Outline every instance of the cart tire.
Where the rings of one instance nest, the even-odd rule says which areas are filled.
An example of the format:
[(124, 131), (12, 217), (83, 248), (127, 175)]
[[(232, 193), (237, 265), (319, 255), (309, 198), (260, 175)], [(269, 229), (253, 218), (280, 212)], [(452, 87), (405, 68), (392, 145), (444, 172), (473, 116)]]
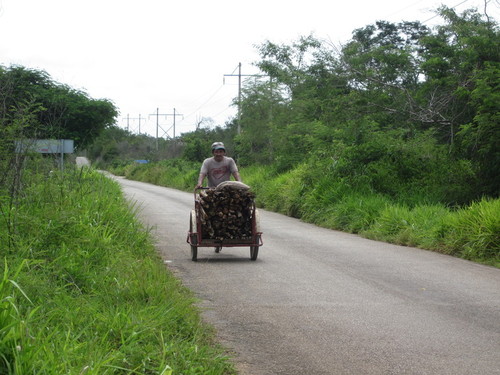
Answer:
[(254, 261), (256, 260), (258, 256), (259, 246), (251, 246), (250, 249), (250, 260)]
[(260, 223), (260, 214), (258, 209), (255, 209), (255, 222), (256, 232), (261, 232)]
[[(197, 261), (197, 245), (196, 247), (198, 240), (198, 234), (193, 234), (191, 240), (191, 257), (192, 261)], [(196, 222), (196, 214), (195, 210), (192, 210), (190, 214), (190, 233), (193, 233), (193, 230), (196, 230), (197, 227)]]
[(197, 261), (197, 247), (192, 245), (191, 246), (191, 257), (192, 261)]

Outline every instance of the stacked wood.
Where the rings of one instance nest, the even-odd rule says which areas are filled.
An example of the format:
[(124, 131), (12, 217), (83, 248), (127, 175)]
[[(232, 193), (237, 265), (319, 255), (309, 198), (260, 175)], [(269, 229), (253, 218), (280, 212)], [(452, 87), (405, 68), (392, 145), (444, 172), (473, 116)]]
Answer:
[(202, 190), (199, 195), (199, 199), (201, 207), (200, 212), (202, 226), (202, 237), (206, 239), (222, 240), (229, 239), (251, 239), (252, 235), (252, 218), (254, 202), (254, 194), (250, 191), (246, 185), (228, 184), (222, 184), (214, 189)]

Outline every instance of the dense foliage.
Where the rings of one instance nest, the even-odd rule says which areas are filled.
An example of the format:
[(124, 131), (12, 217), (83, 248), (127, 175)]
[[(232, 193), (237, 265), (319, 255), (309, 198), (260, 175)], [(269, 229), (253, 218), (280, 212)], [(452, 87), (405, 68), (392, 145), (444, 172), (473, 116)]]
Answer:
[(268, 41), (260, 47), (262, 60), (256, 65), (272, 78), (268, 82), (247, 83), (242, 107), (241, 124), (242, 132), (238, 137), (235, 151), (242, 165), (273, 164), (279, 171), (286, 171), (304, 162), (323, 174), (327, 173), (332, 181), (341, 179), (347, 184), (379, 192), (400, 200), (416, 194), (436, 202), (463, 204), (484, 196), (498, 196), (500, 189), (500, 151), (499, 100), (500, 36), (497, 24), (472, 11), (457, 16), (451, 9), (442, 8), (440, 12), (446, 23), (433, 31), (417, 22), (395, 24), (380, 22), (354, 31), (352, 40), (338, 50), (311, 37), (303, 38), (291, 45), (277, 45)]
[[(27, 68), (20, 66), (0, 67), (0, 129), (4, 138), (6, 129), (15, 129), (17, 139), (23, 138), (44, 139), (72, 139), (78, 149), (83, 149), (88, 145), (107, 127), (113, 124), (117, 115), (117, 109), (109, 100), (101, 99), (93, 99), (83, 92), (53, 81), (46, 72)], [(30, 121), (18, 125), (19, 116), (31, 116)]]

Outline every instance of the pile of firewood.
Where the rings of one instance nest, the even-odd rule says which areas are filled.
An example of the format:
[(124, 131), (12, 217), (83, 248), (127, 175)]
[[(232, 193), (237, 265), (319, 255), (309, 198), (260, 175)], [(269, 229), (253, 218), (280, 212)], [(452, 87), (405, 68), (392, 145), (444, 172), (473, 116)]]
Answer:
[(202, 235), (203, 238), (219, 240), (230, 239), (250, 239), (252, 236), (252, 219), (254, 200), (254, 195), (248, 188), (241, 188), (237, 185), (231, 184), (220, 185), (215, 189), (202, 190), (199, 195), (199, 199), (201, 207), (200, 212)]

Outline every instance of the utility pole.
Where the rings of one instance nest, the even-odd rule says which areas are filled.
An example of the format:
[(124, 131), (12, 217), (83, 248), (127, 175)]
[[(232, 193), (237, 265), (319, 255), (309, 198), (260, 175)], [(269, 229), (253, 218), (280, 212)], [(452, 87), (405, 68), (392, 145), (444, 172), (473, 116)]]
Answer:
[(173, 143), (174, 154), (175, 156), (176, 150), (176, 129), (175, 130), (176, 123), (176, 117), (179, 116), (184, 116), (181, 114), (176, 113), (176, 109), (174, 108), (172, 114), (166, 114), (166, 116), (173, 116), (173, 139), (174, 145)]
[(241, 132), (241, 125), (240, 127), (241, 121), (241, 63), (240, 61), (238, 68), (239, 66), (238, 81), (238, 126), (237, 133), (240, 134)]
[[(139, 120), (139, 129), (138, 127), (139, 132), (138, 132), (140, 136), (141, 132), (141, 119), (146, 120), (146, 118), (140, 116), (142, 115), (140, 113), (138, 118), (130, 118), (130, 120)], [(128, 117), (127, 118), (128, 120)]]
[(122, 120), (127, 119), (127, 131), (129, 131), (129, 123), (130, 117), (129, 119), (129, 115), (128, 113), (126, 118), (122, 118)]
[(176, 117), (179, 116), (184, 116), (181, 114), (176, 113), (176, 109), (174, 107), (172, 114), (167, 114), (164, 116), (173, 116), (173, 138), (175, 142), (175, 136), (176, 132), (175, 128), (176, 122)]
[[(175, 142), (176, 132), (175, 128), (176, 124), (176, 117), (179, 116), (183, 116), (182, 114), (176, 113), (176, 109), (174, 108), (172, 113), (159, 114), (159, 108), (157, 108), (157, 110), (155, 114), (151, 114), (148, 116), (156, 116), (156, 147), (158, 151), (158, 143), (159, 135), (158, 131), (160, 128), (163, 132), (162, 137), (166, 136), (167, 139), (171, 138), (174, 142), (174, 150), (175, 148)], [(169, 128), (166, 130), (162, 128), (159, 124), (159, 117), (161, 116), (167, 117), (169, 116), (173, 116), (173, 125)], [(173, 127), (173, 137), (169, 137), (168, 133)]]
[(267, 77), (267, 75), (260, 75), (256, 74), (252, 75), (245, 75), (241, 74), (241, 61), (238, 65), (238, 74), (224, 74), (224, 77), (229, 76), (238, 76), (238, 118), (237, 123), (238, 121), (237, 128), (237, 133), (240, 134), (241, 132), (241, 124), (240, 126), (241, 116), (241, 77)]
[[(175, 139), (175, 133), (176, 117), (179, 116), (183, 116), (182, 114), (176, 113), (176, 109), (174, 108), (172, 113), (161, 114), (160, 115), (158, 107), (157, 109), (157, 113), (153, 114), (150, 114), (150, 116), (156, 116), (157, 118), (157, 139), (158, 137), (158, 129), (160, 129), (165, 133), (161, 136), (165, 135), (167, 137), (165, 138)], [(174, 117), (172, 126), (166, 130), (162, 128), (159, 124), (159, 116), (163, 116), (165, 117), (172, 116)], [(168, 133), (173, 127), (173, 137), (169, 137)]]
[(155, 115), (156, 117), (156, 150), (158, 151), (159, 146), (158, 145), (158, 137), (159, 139), (158, 131), (160, 127), (165, 133), (166, 133), (164, 129), (159, 126), (159, 115), (167, 117), (169, 115), (167, 114), (159, 114), (159, 108), (157, 108), (156, 114), (152, 114), (148, 115), (151, 116)]

